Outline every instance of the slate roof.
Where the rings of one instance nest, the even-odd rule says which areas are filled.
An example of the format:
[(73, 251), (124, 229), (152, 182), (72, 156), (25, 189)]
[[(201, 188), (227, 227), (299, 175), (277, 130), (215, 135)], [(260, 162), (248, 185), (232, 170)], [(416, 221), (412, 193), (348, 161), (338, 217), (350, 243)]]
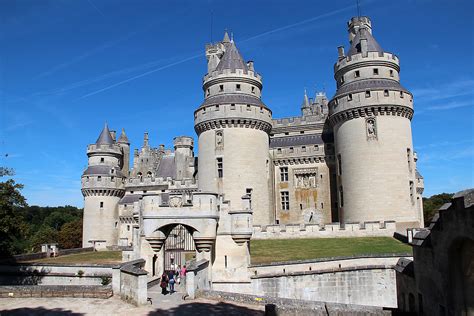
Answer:
[(375, 90), (379, 89), (382, 90), (386, 89), (393, 90), (404, 91), (405, 93), (412, 94), (406, 89), (400, 85), (400, 83), (395, 80), (389, 79), (362, 79), (364, 80), (359, 80), (347, 83), (343, 85), (336, 91), (336, 95), (333, 97), (338, 97), (345, 94), (359, 92), (367, 90)]
[[(120, 177), (124, 177), (124, 175), (120, 169), (112, 168), (111, 166), (105, 165), (97, 165), (93, 166), (89, 166), (84, 172), (83, 175), (108, 175)], [(112, 169), (114, 169), (114, 173), (111, 173)]]
[(226, 50), (222, 58), (216, 68), (216, 70), (221, 71), (225, 69), (230, 69), (233, 73), (237, 69), (242, 69), (245, 74), (249, 71), (247, 66), (235, 45), (236, 44), (232, 41), (229, 43), (224, 43)]
[(238, 93), (233, 94), (227, 93), (229, 94), (225, 94), (212, 96), (204, 100), (200, 107), (208, 106), (212, 105), (229, 104), (248, 104), (267, 108), (265, 104), (257, 97), (252, 96)]
[(120, 199), (119, 204), (132, 204), (137, 201), (138, 201), (141, 196), (142, 195), (136, 194), (128, 194), (121, 198), (121, 201)]
[(352, 44), (347, 54), (347, 56), (351, 56), (357, 54), (361, 52), (361, 39), (367, 39), (367, 51), (370, 52), (376, 52), (383, 53), (383, 49), (381, 47), (375, 39), (366, 28), (359, 28), (359, 29), (356, 35), (353, 39)]
[(113, 140), (108, 127), (106, 123), (99, 137), (96, 142), (96, 144), (105, 144), (110, 145), (114, 144), (114, 140)]
[(168, 178), (166, 177), (175, 178), (176, 171), (176, 167), (174, 159), (174, 156), (164, 156), (161, 160), (157, 170), (157, 177)]
[(308, 145), (316, 144), (320, 145), (324, 144), (323, 139), (321, 134), (311, 135), (301, 135), (285, 137), (270, 138), (270, 148), (285, 147), (293, 146)]
[(122, 132), (117, 142), (120, 143), (124, 143), (129, 144), (129, 142), (128, 138), (125, 133), (124, 129), (122, 129)]

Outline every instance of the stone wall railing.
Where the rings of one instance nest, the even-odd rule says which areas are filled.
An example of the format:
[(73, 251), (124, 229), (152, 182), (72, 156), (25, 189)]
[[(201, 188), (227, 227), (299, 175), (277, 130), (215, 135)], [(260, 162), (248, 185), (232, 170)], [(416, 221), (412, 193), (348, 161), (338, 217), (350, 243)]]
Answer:
[(106, 299), (112, 296), (113, 292), (111, 286), (87, 286), (65, 285), (23, 285), (19, 286), (0, 286), (0, 298), (10, 298), (49, 297), (63, 297), (86, 298), (99, 298)]
[(334, 223), (322, 225), (316, 224), (282, 225), (254, 226), (252, 239), (284, 239), (307, 238), (325, 238), (348, 237), (392, 237), (396, 231), (396, 226), (395, 221), (385, 221), (383, 222), (345, 223), (347, 224)]
[(112, 273), (112, 287), (115, 295), (120, 295), (120, 299), (138, 306), (146, 304), (147, 300), (147, 276), (148, 272), (143, 269), (145, 263), (145, 259), (139, 259), (119, 264), (121, 265), (114, 266)]
[(210, 289), (209, 274), (208, 270), (209, 262), (208, 260), (203, 259), (201, 260), (192, 262), (188, 265), (186, 275), (186, 290), (189, 298), (194, 299), (196, 295), (196, 291), (201, 290), (206, 290)]

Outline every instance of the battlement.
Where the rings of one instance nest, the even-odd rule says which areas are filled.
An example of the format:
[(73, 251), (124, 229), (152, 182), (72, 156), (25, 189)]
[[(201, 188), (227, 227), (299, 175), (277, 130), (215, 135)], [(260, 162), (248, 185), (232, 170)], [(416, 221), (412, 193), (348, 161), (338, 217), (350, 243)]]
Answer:
[(245, 72), (241, 69), (237, 69), (233, 70), (229, 69), (222, 70), (214, 70), (203, 77), (203, 87), (208, 86), (210, 81), (216, 79), (221, 79), (225, 78), (229, 80), (235, 81), (242, 80), (242, 82), (246, 78), (253, 81), (257, 81), (256, 85), (257, 84), (262, 84), (262, 76), (253, 70), (249, 70)]
[(272, 119), (272, 125), (274, 129), (278, 128), (293, 127), (297, 126), (314, 125), (316, 124), (316, 126), (312, 126), (312, 129), (323, 129), (324, 122), (328, 114), (323, 114), (321, 115), (297, 116), (281, 118), (277, 119)]
[(183, 147), (189, 147), (192, 149), (194, 146), (194, 141), (193, 137), (187, 136), (178, 136), (173, 139), (174, 148)]
[(391, 238), (396, 231), (396, 221), (385, 221), (383, 222), (345, 223), (347, 224), (334, 223), (322, 225), (316, 224), (279, 225), (257, 226), (253, 226), (253, 239), (287, 239), (310, 238), (325, 238), (348, 237), (380, 237), (385, 236)]
[(347, 71), (351, 69), (345, 69), (346, 67), (354, 68), (368, 66), (375, 66), (379, 65), (393, 68), (397, 71), (401, 70), (399, 64), (400, 62), (398, 56), (392, 53), (388, 52), (378, 53), (380, 52), (366, 52), (364, 53), (359, 53), (349, 56), (344, 56), (337, 61), (334, 65), (334, 71), (337, 75), (339, 71), (345, 70)]
[(142, 176), (143, 177), (130, 178), (126, 180), (125, 185), (127, 189), (133, 188), (146, 187), (153, 187), (151, 186), (163, 187), (165, 184), (170, 189), (177, 189), (196, 188), (198, 183), (193, 179), (178, 180), (174, 180), (171, 178), (154, 177)]
[(115, 144), (111, 145), (105, 144), (91, 144), (87, 146), (87, 154), (88, 156), (95, 155), (108, 155), (113, 154), (111, 155), (121, 156), (122, 152), (120, 146)]

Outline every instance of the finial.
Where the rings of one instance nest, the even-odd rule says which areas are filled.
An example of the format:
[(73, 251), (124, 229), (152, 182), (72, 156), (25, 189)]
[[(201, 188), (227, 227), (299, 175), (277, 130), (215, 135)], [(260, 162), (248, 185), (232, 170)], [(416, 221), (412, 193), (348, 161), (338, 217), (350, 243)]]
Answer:
[(234, 43), (233, 32), (231, 32), (231, 43)]
[(222, 41), (224, 43), (229, 43), (230, 41), (229, 36), (226, 28), (225, 31), (224, 37)]
[(144, 143), (143, 147), (148, 147), (149, 143), (148, 142), (149, 138), (148, 137), (148, 132), (145, 132), (144, 135)]

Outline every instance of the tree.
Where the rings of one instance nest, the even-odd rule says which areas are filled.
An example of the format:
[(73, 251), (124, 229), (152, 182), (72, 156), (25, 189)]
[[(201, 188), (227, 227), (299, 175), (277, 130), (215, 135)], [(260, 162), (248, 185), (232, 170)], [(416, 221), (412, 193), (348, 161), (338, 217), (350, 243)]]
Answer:
[(5, 167), (0, 167), (0, 177), (7, 176), (13, 176), (15, 174), (13, 169)]
[(15, 183), (15, 181), (11, 179), (4, 182), (0, 182), (0, 257), (4, 257), (9, 256), (22, 250), (16, 248), (19, 246), (18, 240), (22, 240), (22, 236), (25, 234), (26, 226), (20, 212), (18, 212), (18, 208), (27, 206), (26, 200), (19, 191), (23, 188), (23, 185)]
[(425, 227), (429, 225), (433, 217), (438, 210), (443, 204), (451, 202), (451, 200), (454, 194), (450, 193), (443, 193), (439, 194), (430, 196), (432, 197), (427, 198), (423, 198), (423, 207), (424, 215)]
[(78, 248), (82, 247), (82, 227), (83, 223), (81, 219), (75, 221), (66, 223), (62, 226), (59, 232), (58, 241), (60, 249)]

